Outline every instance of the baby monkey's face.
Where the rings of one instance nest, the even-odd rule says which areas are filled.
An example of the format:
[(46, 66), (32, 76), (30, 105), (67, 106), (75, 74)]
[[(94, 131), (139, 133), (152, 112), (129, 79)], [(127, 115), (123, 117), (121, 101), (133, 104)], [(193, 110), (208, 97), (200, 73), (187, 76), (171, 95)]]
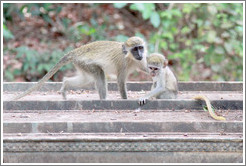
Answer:
[(151, 77), (155, 77), (159, 75), (160, 73), (161, 67), (158, 66), (148, 65), (149, 72), (151, 76)]

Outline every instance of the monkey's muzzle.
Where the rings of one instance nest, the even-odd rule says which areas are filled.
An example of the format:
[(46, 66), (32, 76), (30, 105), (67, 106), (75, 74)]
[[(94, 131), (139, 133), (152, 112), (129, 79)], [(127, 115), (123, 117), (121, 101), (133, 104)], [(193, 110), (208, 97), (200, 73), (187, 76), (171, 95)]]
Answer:
[(144, 57), (138, 57), (135, 59), (140, 60), (144, 59), (142, 58)]

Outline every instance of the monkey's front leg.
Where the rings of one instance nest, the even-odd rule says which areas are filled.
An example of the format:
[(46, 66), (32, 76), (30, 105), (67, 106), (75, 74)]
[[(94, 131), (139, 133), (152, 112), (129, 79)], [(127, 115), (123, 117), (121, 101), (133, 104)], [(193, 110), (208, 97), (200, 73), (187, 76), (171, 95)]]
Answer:
[(140, 104), (138, 105), (142, 105), (146, 104), (147, 100), (153, 97), (156, 97), (164, 92), (163, 88), (162, 87), (158, 87), (154, 89), (143, 97), (140, 98), (138, 102)]
[(121, 74), (119, 75), (118, 75), (117, 79), (119, 91), (120, 91), (120, 96), (121, 94), (122, 99), (127, 99), (128, 97), (127, 96), (126, 79), (125, 75)]

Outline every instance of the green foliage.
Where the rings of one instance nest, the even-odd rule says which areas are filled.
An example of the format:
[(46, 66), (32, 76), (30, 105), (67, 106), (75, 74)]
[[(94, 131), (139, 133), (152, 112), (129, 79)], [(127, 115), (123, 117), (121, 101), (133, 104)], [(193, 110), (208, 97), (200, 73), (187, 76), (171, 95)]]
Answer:
[(23, 14), (18, 8), (16, 5), (9, 3), (3, 3), (3, 17), (4, 21), (3, 19), (4, 22), (8, 21), (12, 21), (13, 18), (12, 17), (13, 14), (16, 14), (22, 18), (23, 18)]
[(24, 4), (20, 9), (20, 11), (24, 13), (24, 9), (26, 9), (26, 12), (31, 14), (33, 16), (39, 16), (43, 18), (46, 22), (51, 23), (53, 22), (49, 14), (51, 12), (55, 12), (55, 14), (57, 14), (61, 12), (62, 8), (61, 6), (55, 7), (57, 6), (55, 6), (50, 3), (27, 3), (29, 4)]
[(53, 22), (51, 17), (50, 16), (50, 12), (54, 12), (56, 14), (60, 13), (62, 9), (62, 7), (60, 6), (56, 6), (50, 3), (30, 3), (24, 4), (19, 7), (18, 8), (16, 4), (7, 3), (3, 3), (3, 11), (4, 21), (8, 21), (6, 20), (12, 21), (13, 14), (17, 14), (21, 19), (25, 19), (24, 14), (29, 14), (32, 16), (39, 16), (44, 19), (47, 23), (51, 23)]
[[(115, 3), (111, 5), (89, 4), (86, 7), (94, 9), (103, 6), (107, 12), (114, 12), (116, 9), (115, 15), (104, 14), (100, 15), (92, 12), (87, 20), (78, 20), (82, 22), (74, 23), (73, 19), (65, 17), (58, 19), (54, 19), (51, 15), (60, 13), (63, 8), (63, 4), (41, 3), (34, 4), (30, 3), (19, 5), (3, 3), (3, 36), (5, 40), (14, 39), (14, 35), (7, 26), (13, 19), (14, 14), (18, 15), (21, 19), (25, 19), (26, 14), (41, 18), (50, 26), (62, 25), (60, 29), (65, 36), (73, 42), (85, 41), (108, 40), (126, 41), (130, 34), (142, 37), (148, 44), (149, 53), (156, 52), (164, 53), (173, 64), (174, 69), (178, 79), (186, 81), (191, 80), (229, 80), (242, 81), (243, 77), (243, 27), (243, 5), (239, 3), (161, 3)], [(25, 46), (21, 46), (12, 50), (17, 56), (17, 60), (23, 62), (22, 69), (14, 71), (6, 70), (5, 75), (10, 81), (16, 75), (29, 75), (26, 77), (36, 79), (40, 75), (45, 72), (58, 61), (59, 57), (63, 54), (61, 50), (54, 51), (51, 53), (40, 53)], [(124, 23), (125, 28), (119, 29), (116, 23), (121, 23), (123, 17), (130, 15), (135, 18), (129, 19), (129, 23), (135, 19), (138, 24), (143, 27), (134, 27), (129, 29)], [(123, 7), (126, 12), (120, 12)], [(119, 15), (116, 22), (113, 20)], [(211, 71), (207, 75), (205, 71)], [(40, 73), (33, 73), (38, 70)]]
[[(161, 19), (160, 26), (157, 18), (156, 20), (151, 22), (153, 26), (161, 30), (161, 34), (156, 33), (157, 30), (153, 32), (148, 43), (151, 51), (168, 51), (168, 59), (175, 61), (183, 68), (182, 73), (177, 73), (179, 80), (190, 80), (191, 75), (198, 76), (202, 74), (193, 70), (198, 66), (205, 65), (204, 68), (210, 68), (212, 71), (212, 78), (207, 78), (213, 80), (228, 80), (230, 76), (236, 79), (234, 80), (242, 80), (243, 66), (242, 60), (243, 54), (242, 38), (243, 32), (243, 11), (242, 4), (233, 3), (229, 4), (217, 3), (219, 4), (188, 4), (173, 4), (173, 6), (166, 10), (156, 10), (156, 12), (151, 12), (159, 15)], [(158, 50), (153, 49), (157, 41), (160, 41)]]
[[(243, 54), (242, 36), (243, 34), (243, 5), (238, 3), (198, 3), (176, 4), (164, 4), (168, 7), (165, 10), (157, 9), (158, 4), (150, 3), (134, 3), (130, 5), (130, 9), (138, 11), (141, 13), (144, 20), (149, 20), (153, 27), (160, 30), (154, 30), (148, 42), (149, 50), (151, 52), (162, 51), (169, 52), (168, 59), (178, 62), (182, 69), (182, 73), (177, 73), (179, 80), (190, 80), (192, 75), (198, 76), (202, 74), (193, 70), (198, 66), (205, 65), (204, 68), (210, 68), (212, 71), (212, 78), (208, 79), (223, 80), (228, 80), (232, 73), (234, 80), (242, 80), (243, 66), (242, 60)], [(120, 8), (126, 7), (126, 4), (114, 4), (115, 7)], [(157, 51), (155, 46), (158, 40), (159, 44)], [(156, 33), (158, 31), (162, 32), (160, 34)]]
[[(151, 24), (156, 28), (160, 25), (160, 20), (161, 22), (159, 14), (155, 11), (155, 4), (153, 3), (134, 3), (130, 5), (130, 9), (132, 10), (136, 10), (140, 12), (141, 13), (144, 20), (150, 19)], [(122, 8), (126, 6), (128, 4), (126, 3), (115, 3), (113, 4), (115, 8)]]
[(92, 41), (98, 40), (102, 40), (106, 38), (106, 32), (105, 34), (106, 24), (99, 26), (97, 22), (96, 23), (92, 17), (91, 19), (91, 24), (78, 22), (78, 23), (73, 26), (70, 27), (66, 30), (65, 31), (66, 37), (67, 35), (69, 39), (76, 42), (80, 41), (85, 37), (90, 37)]
[(153, 12), (152, 14), (151, 12), (150, 21), (155, 28), (159, 27), (160, 23), (160, 17), (158, 13), (157, 12)]
[[(42, 53), (40, 53), (35, 50), (28, 48), (30, 47), (24, 46), (20, 46), (10, 51), (17, 54), (16, 55), (16, 60), (21, 61), (22, 61), (22, 66), (20, 69), (16, 69), (12, 70), (11, 66), (7, 68), (5, 72), (4, 79), (9, 81), (13, 81), (14, 77), (18, 76), (23, 75), (25, 76), (27, 80), (34, 81), (36, 81), (51, 69), (60, 59), (66, 53), (74, 49), (69, 47), (64, 51), (57, 49), (51, 52), (47, 51)], [(66, 65), (61, 68), (60, 71), (64, 71), (72, 68), (72, 67), (71, 63), (70, 65)], [(53, 76), (56, 80), (57, 75)]]
[[(4, 23), (7, 21), (12, 21), (13, 14), (17, 14), (21, 19), (25, 19), (24, 14), (27, 13), (31, 14), (33, 16), (39, 16), (43, 18), (47, 23), (51, 23), (53, 22), (49, 14), (51, 13), (49, 12), (55, 12), (55, 14), (58, 14), (62, 9), (62, 7), (60, 6), (56, 7), (54, 6), (50, 3), (35, 3), (37, 4), (29, 3), (25, 4), (18, 8), (17, 5), (9, 3), (3, 3), (3, 21)], [(6, 24), (3, 24), (3, 35), (4, 39), (13, 39), (14, 37), (13, 35), (6, 25)]]

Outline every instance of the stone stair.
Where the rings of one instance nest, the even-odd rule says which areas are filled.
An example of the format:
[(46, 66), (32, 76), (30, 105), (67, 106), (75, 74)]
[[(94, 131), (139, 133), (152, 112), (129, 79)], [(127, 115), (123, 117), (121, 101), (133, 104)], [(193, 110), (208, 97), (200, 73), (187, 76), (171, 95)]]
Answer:
[[(128, 100), (121, 100), (116, 85), (113, 81), (109, 86), (109, 100), (98, 100), (98, 95), (92, 86), (84, 90), (72, 89), (68, 95), (68, 100), (64, 101), (58, 91), (62, 83), (46, 83), (40, 91), (31, 94), (17, 101), (11, 101), (12, 97), (30, 87), (34, 83), (4, 83), (3, 88), (3, 157), (4, 163), (243, 163), (243, 86), (242, 82), (180, 82), (178, 98), (173, 100), (149, 100), (146, 105), (140, 107), (137, 102), (138, 97), (143, 96), (150, 88), (151, 82), (128, 82)], [(204, 101), (196, 101), (191, 98), (197, 94), (205, 94), (211, 101), (218, 114), (225, 117), (227, 121), (219, 121), (212, 119), (208, 112), (203, 111)]]

